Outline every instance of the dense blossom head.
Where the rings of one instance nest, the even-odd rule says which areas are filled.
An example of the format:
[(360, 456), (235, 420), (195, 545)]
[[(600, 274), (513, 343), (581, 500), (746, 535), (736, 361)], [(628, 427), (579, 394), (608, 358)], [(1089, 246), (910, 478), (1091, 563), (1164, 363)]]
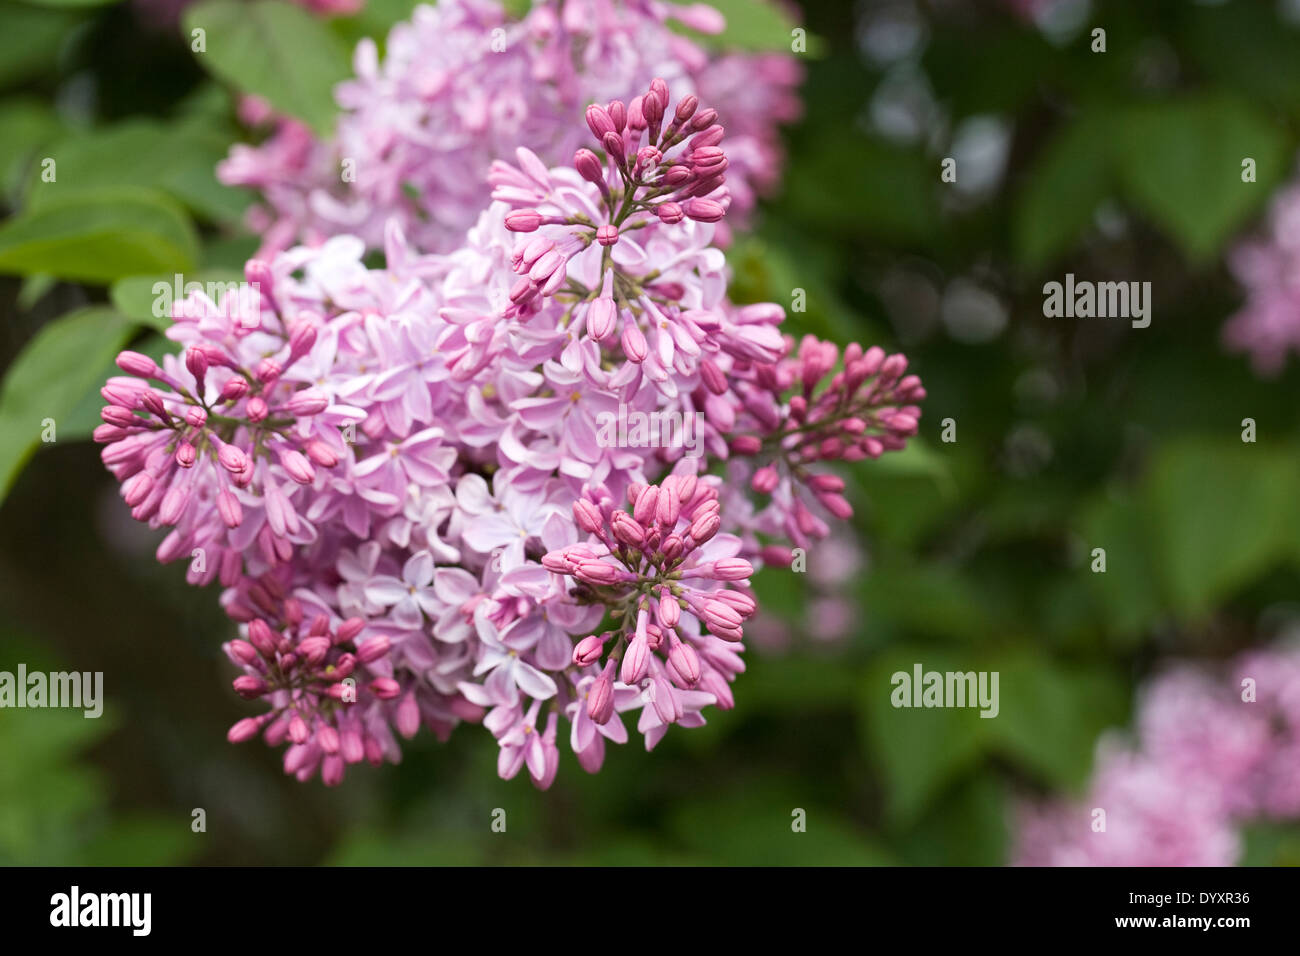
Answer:
[(1227, 261), (1237, 280), (1245, 287), (1246, 301), (1240, 310), (1229, 319), (1223, 330), (1224, 341), (1232, 350), (1248, 353), (1257, 372), (1270, 376), (1279, 374), (1292, 352), (1300, 353), (1300, 186), (1292, 185), (1273, 197), (1269, 213), (1267, 231), (1263, 236), (1244, 241), (1231, 251)]
[(536, 3), (521, 20), (511, 20), (497, 0), (443, 0), (435, 6), (417, 6), (410, 21), (393, 27), (382, 63), (374, 43), (364, 39), (355, 51), (355, 77), (339, 86), (336, 97), (343, 110), (334, 142), (317, 142), (302, 124), (283, 119), (261, 147), (237, 146), (219, 170), (224, 182), (259, 188), (267, 202), (252, 213), (268, 255), (297, 241), (317, 242), (340, 231), (355, 234), (378, 247), (387, 221), (393, 217), (423, 250), (451, 251), (489, 201), (483, 178), (492, 162), (524, 143), (549, 166), (567, 160), (582, 141), (571, 117), (591, 102), (604, 103), (661, 76), (676, 90), (710, 99), (730, 131), (733, 198), (743, 212), (753, 207), (756, 193), (774, 185), (781, 160), (778, 125), (797, 116), (800, 69), (792, 56), (779, 54), (711, 56), (669, 25), (675, 19), (706, 32), (718, 32), (725, 22), (712, 8), (630, 0), (574, 0)]
[(710, 105), (658, 78), (573, 114), (572, 161), (554, 168), (523, 147), (487, 173), (493, 198), (451, 251), (422, 256), (390, 222), (381, 269), (364, 266), (365, 241), (345, 235), (249, 264), (246, 287), (179, 303), (170, 335), (185, 351), (161, 362), (125, 352), (120, 363), (132, 377), (110, 381), (100, 441), (137, 517), (172, 529), (158, 556), (187, 559), (196, 584), (220, 578), (224, 608), (243, 630), (227, 651), (243, 671), (234, 688), (270, 710), (235, 724), (230, 739), (287, 743), (286, 772), (337, 784), (351, 763), (399, 759), (398, 739), (427, 729), (444, 738), (461, 722), (481, 723), (498, 741), (500, 775), (551, 785), (565, 744), (589, 772), (601, 767), (607, 743), (628, 742), (627, 714), (650, 749), (673, 727), (700, 727), (710, 709), (734, 706), (733, 681), (744, 671), (742, 635), (758, 606), (748, 580), (763, 562), (789, 563), (789, 545), (824, 536), (851, 511), (832, 465), (899, 449), (915, 430), (922, 389), (901, 356), (822, 343), (781, 336), (779, 305), (730, 303), (725, 256), (715, 245), (719, 222), (733, 204), (731, 142)]
[[(1099, 745), (1095, 775), (1084, 800), (1024, 806), (1021, 813), (1017, 861), (1026, 865), (1223, 866), (1234, 864), (1241, 851), (1240, 826), (1253, 820), (1289, 820), (1300, 816), (1300, 658), (1295, 648), (1249, 652), (1225, 668), (1210, 669), (1184, 665), (1159, 675), (1140, 697), (1134, 742), (1108, 738)], [(1105, 831), (1096, 830), (1097, 810), (1105, 810)]]

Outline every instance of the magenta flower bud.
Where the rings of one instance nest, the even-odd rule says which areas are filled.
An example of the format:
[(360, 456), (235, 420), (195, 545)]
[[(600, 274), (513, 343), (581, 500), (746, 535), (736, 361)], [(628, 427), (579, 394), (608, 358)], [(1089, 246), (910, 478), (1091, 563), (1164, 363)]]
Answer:
[(581, 530), (589, 534), (596, 534), (600, 532), (603, 526), (603, 522), (599, 509), (589, 500), (583, 498), (576, 500), (573, 506), (573, 513), (575, 522)]
[(693, 687), (701, 680), (701, 667), (698, 655), (695, 649), (681, 641), (675, 634), (670, 636), (669, 662), (689, 687)]
[(734, 629), (740, 627), (743, 623), (743, 618), (738, 611), (725, 602), (710, 598), (703, 603), (702, 612), (705, 621), (710, 628)]
[(328, 725), (321, 727), (317, 734), (317, 741), (320, 745), (323, 752), (327, 754), (335, 754), (339, 751), (340, 742), (338, 733), (336, 729)]
[(153, 489), (155, 484), (155, 479), (151, 474), (145, 471), (141, 471), (123, 483), (121, 491), (124, 500), (127, 505), (133, 508), (145, 500)]
[(226, 527), (232, 529), (238, 527), (242, 524), (242, 506), (232, 493), (227, 489), (223, 489), (218, 493), (216, 501), (219, 515)]
[(375, 696), (382, 700), (390, 700), (395, 699), (400, 695), (401, 691), (399, 683), (395, 680), (391, 678), (379, 678), (371, 682), (370, 689)]
[(760, 549), (759, 555), (764, 564), (776, 567), (789, 568), (793, 561), (793, 554), (791, 549), (778, 545), (767, 545)]
[(675, 628), (680, 618), (680, 605), (678, 599), (667, 593), (661, 596), (658, 605), (658, 617), (663, 626), (667, 628)]
[(624, 511), (618, 511), (612, 516), (611, 525), (612, 531), (616, 539), (623, 544), (633, 548), (640, 548), (645, 540), (645, 532), (643, 527)]
[(249, 392), (249, 386), (247, 380), (237, 377), (228, 380), (223, 386), (219, 397), (219, 401), (224, 402), (236, 402), (244, 397)]
[(117, 356), (116, 363), (118, 367), (128, 374), (141, 378), (157, 378), (162, 372), (153, 359), (140, 353), (128, 350), (124, 350)]
[(721, 204), (713, 200), (700, 198), (689, 199), (682, 208), (686, 216), (694, 220), (707, 223), (713, 223), (722, 219), (725, 214), (725, 210)]
[(666, 224), (676, 224), (681, 222), (685, 218), (685, 214), (681, 206), (677, 202), (668, 201), (659, 204), (653, 208), (659, 219)]
[(585, 115), (587, 123), (594, 137), (600, 142), (608, 134), (612, 133), (618, 135), (614, 122), (605, 108), (597, 104), (593, 104), (587, 107)]
[(817, 499), (832, 515), (841, 520), (849, 520), (854, 513), (851, 505), (844, 496), (833, 493), (817, 493)]
[(185, 410), (184, 416), (185, 420), (191, 427), (198, 428), (203, 428), (206, 424), (208, 416), (206, 410), (198, 406), (191, 406)]
[(351, 641), (359, 635), (364, 629), (366, 625), (365, 619), (358, 617), (353, 617), (345, 620), (340, 624), (336, 631), (335, 642), (340, 643)]
[(620, 667), (619, 680), (626, 684), (635, 684), (644, 678), (649, 668), (649, 662), (652, 654), (645, 637), (638, 636), (631, 641), (626, 650)]
[(318, 337), (316, 323), (309, 313), (304, 313), (291, 326), (289, 338), (290, 346), (290, 362), (294, 361), (311, 351)]
[(658, 524), (666, 528), (671, 528), (676, 525), (680, 512), (681, 503), (675, 489), (665, 484), (661, 489), (656, 505), (655, 517)]
[(106, 423), (124, 428), (141, 424), (141, 420), (129, 408), (119, 405), (108, 405), (101, 409), (101, 419)]
[(662, 178), (662, 184), (670, 188), (675, 189), (681, 187), (690, 182), (694, 179), (694, 174), (690, 168), (684, 165), (677, 164), (670, 167), (664, 174)]
[(295, 417), (307, 417), (319, 414), (327, 408), (329, 403), (325, 395), (314, 389), (308, 389), (295, 393), (285, 405), (284, 410)]
[(806, 481), (808, 485), (814, 492), (839, 493), (843, 491), (845, 487), (844, 479), (837, 475), (826, 473), (814, 475)]
[(185, 358), (186, 366), (190, 373), (201, 386), (209, 366), (207, 354), (201, 349), (192, 347), (186, 350)]
[(605, 246), (611, 246), (617, 243), (619, 236), (619, 232), (618, 227), (611, 224), (604, 224), (597, 229), (596, 238), (600, 245)]
[(167, 411), (162, 398), (157, 392), (151, 389), (147, 389), (140, 393), (140, 403), (143, 408), (152, 414), (160, 418), (164, 421), (170, 421), (170, 416)]
[(698, 108), (699, 100), (697, 96), (693, 94), (689, 94), (679, 101), (674, 114), (676, 123), (680, 125), (686, 123), (694, 114)]
[(248, 400), (245, 411), (246, 416), (250, 422), (259, 423), (269, 417), (270, 411), (268, 406), (264, 399), (260, 396), (255, 396)]
[(315, 471), (307, 457), (300, 452), (295, 450), (281, 451), (279, 458), (280, 463), (293, 480), (300, 484), (309, 484), (314, 480)]
[(241, 639), (233, 639), (229, 645), (231, 654), (239, 660), (243, 665), (252, 665), (258, 658), (258, 654), (255, 648), (249, 643)]
[(578, 642), (573, 651), (572, 660), (576, 666), (583, 667), (598, 662), (603, 654), (604, 645), (609, 636), (607, 633), (602, 635), (591, 635)]
[(330, 447), (320, 439), (313, 439), (305, 445), (307, 457), (316, 464), (327, 468), (335, 466), (338, 462), (338, 457)]
[(627, 110), (625, 104), (619, 100), (612, 100), (607, 106), (607, 111), (614, 126), (615, 131), (621, 133), (625, 128), (627, 116)]
[(720, 527), (720, 517), (717, 511), (702, 513), (696, 516), (691, 525), (689, 533), (694, 542), (698, 545), (706, 542), (716, 535)]
[(778, 471), (774, 465), (769, 464), (757, 470), (751, 478), (751, 488), (755, 491), (762, 494), (771, 494), (777, 487), (780, 479)]
[(712, 127), (718, 117), (716, 109), (708, 108), (694, 115), (690, 125), (691, 129), (698, 132)]
[(281, 365), (271, 358), (264, 358), (258, 364), (255, 370), (255, 377), (260, 382), (265, 385), (271, 384), (279, 379), (283, 371)]
[(722, 558), (712, 563), (712, 577), (718, 580), (729, 581), (737, 581), (747, 579), (753, 575), (752, 565), (746, 560), (738, 558)]
[(102, 425), (95, 425), (95, 431), (90, 433), (92, 438), (101, 445), (107, 445), (109, 442), (120, 441), (131, 433), (119, 425), (113, 425), (106, 424)]
[(660, 490), (657, 486), (649, 485), (641, 489), (634, 504), (633, 515), (636, 521), (644, 527), (648, 527), (654, 518)]
[(717, 146), (704, 146), (693, 149), (690, 155), (690, 160), (692, 167), (701, 172), (708, 170), (708, 175), (712, 175), (716, 168), (726, 160), (725, 152)]
[(369, 664), (386, 656), (391, 648), (391, 639), (382, 635), (367, 640), (358, 646), (357, 659), (364, 664)]
[(617, 318), (617, 307), (612, 297), (600, 296), (589, 307), (587, 313), (587, 330), (596, 341), (603, 342), (610, 337), (615, 327)]
[(238, 448), (232, 445), (226, 444), (221, 446), (218, 456), (218, 461), (227, 471), (233, 474), (238, 474), (244, 471), (250, 465), (247, 456)]
[(762, 442), (757, 436), (747, 435), (737, 436), (730, 441), (730, 448), (731, 452), (736, 455), (756, 455), (762, 450)]
[(250, 675), (241, 675), (233, 680), (232, 685), (235, 691), (242, 697), (246, 699), (255, 699), (265, 694), (269, 688), (263, 679)]
[(296, 744), (303, 744), (310, 738), (310, 729), (306, 721), (299, 715), (295, 713), (289, 722), (287, 730), (287, 735), (290, 741)]
[(598, 157), (589, 149), (583, 148), (576, 151), (574, 157), (574, 165), (578, 172), (585, 180), (599, 184), (604, 184), (604, 169)]
[(588, 714), (595, 724), (602, 725), (609, 722), (614, 712), (613, 674), (614, 662), (610, 660), (600, 674), (590, 687), (587, 698), (587, 706)]
[(634, 321), (624, 322), (621, 340), (622, 349), (628, 360), (636, 364), (643, 362), (648, 354), (648, 344), (643, 333)]
[(627, 111), (627, 128), (635, 133), (646, 129), (647, 125), (643, 109), (644, 96), (637, 96), (628, 104)]
[(228, 741), (233, 744), (241, 743), (251, 739), (259, 733), (263, 722), (257, 718), (245, 718), (236, 722), (229, 730), (227, 736)]
[(274, 658), (276, 646), (276, 636), (266, 621), (260, 618), (256, 618), (248, 624), (248, 634), (249, 640), (263, 658), (270, 660)]
[(722, 710), (729, 710), (734, 708), (734, 696), (726, 679), (714, 670), (711, 670), (702, 675), (697, 689), (712, 694), (715, 698), (717, 707)]
[(331, 646), (331, 642), (327, 637), (313, 636), (304, 639), (298, 643), (297, 651), (310, 665), (315, 666), (323, 661)]
[(175, 485), (169, 489), (163, 498), (158, 513), (158, 520), (165, 525), (174, 525), (183, 515), (190, 500), (191, 490), (189, 485)]
[(578, 561), (575, 573), (577, 577), (587, 583), (595, 585), (609, 585), (617, 582), (620, 578), (619, 569), (612, 565), (598, 560)]
[(680, 715), (675, 695), (670, 684), (661, 677), (654, 677), (652, 682), (653, 693), (652, 700), (655, 711), (664, 723), (673, 723)]
[(621, 164), (626, 163), (626, 156), (623, 139), (618, 133), (610, 132), (605, 134), (602, 140), (602, 144), (607, 154)]
[(506, 228), (511, 231), (528, 233), (533, 232), (542, 224), (544, 217), (536, 209), (527, 208), (512, 211), (506, 215), (505, 220)]

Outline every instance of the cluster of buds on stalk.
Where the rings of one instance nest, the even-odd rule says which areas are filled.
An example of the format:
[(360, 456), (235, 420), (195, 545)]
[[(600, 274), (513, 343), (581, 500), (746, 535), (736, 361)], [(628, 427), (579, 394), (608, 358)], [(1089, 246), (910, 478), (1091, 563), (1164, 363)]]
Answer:
[(245, 672), (233, 680), (234, 691), (247, 700), (264, 699), (272, 708), (262, 715), (242, 719), (231, 727), (227, 738), (235, 744), (260, 734), (273, 747), (287, 741), (291, 744), (285, 755), (285, 771), (307, 779), (320, 766), (323, 780), (329, 785), (341, 781), (345, 765), (366, 759), (376, 766), (384, 761), (389, 740), (368, 730), (367, 710), (379, 702), (395, 701), (403, 694), (388, 662), (390, 639), (382, 634), (362, 640), (367, 623), (359, 617), (332, 624), (328, 615), (316, 614), (309, 622), (298, 599), (284, 600), (282, 617), (274, 626), (263, 617), (252, 618), (243, 629), (244, 635), (225, 644), (226, 655)]
[[(810, 468), (811, 464), (879, 458), (884, 452), (904, 449), (907, 439), (916, 434), (925, 390), (918, 376), (906, 374), (907, 358), (901, 354), (888, 355), (877, 346), (865, 350), (855, 342), (844, 349), (842, 368), (837, 345), (807, 335), (795, 351), (793, 339), (786, 337), (786, 357), (775, 363), (748, 363), (733, 368), (731, 386), (736, 396), (736, 427), (728, 442), (731, 456), (751, 459), (755, 466), (749, 486), (760, 495), (781, 497), (789, 506), (787, 533), (800, 546), (809, 538), (824, 537), (830, 529), (801, 499), (796, 489), (804, 489), (832, 516), (845, 521), (853, 515), (842, 477)], [(765, 559), (772, 562), (776, 553), (765, 550)]]
[(597, 724), (607, 723), (614, 713), (615, 680), (628, 687), (645, 686), (661, 721), (671, 724), (684, 715), (676, 691), (704, 691), (723, 707), (733, 700), (728, 685), (736, 673), (738, 660), (725, 644), (740, 644), (744, 620), (754, 613), (757, 604), (747, 591), (739, 590), (754, 572), (751, 563), (734, 555), (740, 542), (728, 535), (721, 536), (717, 488), (692, 474), (670, 474), (658, 485), (632, 485), (627, 492), (631, 511), (617, 509), (602, 488), (590, 488), (572, 507), (577, 526), (594, 539), (548, 553), (542, 563), (551, 571), (577, 579), (577, 600), (606, 605), (615, 629), (586, 637), (575, 645), (572, 662), (580, 668), (605, 663), (587, 693), (587, 714)]

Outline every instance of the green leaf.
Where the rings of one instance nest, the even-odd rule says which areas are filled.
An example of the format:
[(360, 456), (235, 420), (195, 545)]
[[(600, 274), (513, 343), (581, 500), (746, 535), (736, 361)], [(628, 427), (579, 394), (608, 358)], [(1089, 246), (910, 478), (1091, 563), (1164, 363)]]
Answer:
[(1142, 504), (1153, 517), (1155, 555), (1167, 595), (1181, 618), (1197, 618), (1209, 611), (1221, 599), (1290, 552), (1296, 529), (1295, 489), (1299, 480), (1292, 448), (1271, 452), (1266, 445), (1241, 443), (1234, 437), (1217, 441), (1186, 441), (1163, 449), (1143, 485)]
[(132, 323), (109, 308), (91, 307), (64, 316), (42, 327), (17, 357), (0, 385), (0, 502), (8, 492), (25, 462), (42, 440), (43, 421), (53, 419), (59, 439), (58, 429), (84, 399), (102, 384), (101, 370), (132, 336)]
[(0, 105), (0, 186), (7, 197), (14, 193), (28, 165), (39, 148), (58, 134), (61, 125), (53, 109), (43, 101), (33, 98), (24, 97), (8, 100)]
[(0, 86), (6, 86), (18, 80), (53, 72), (60, 49), (76, 24), (82, 20), (81, 12), (7, 3), (0, 11)]
[[(709, 5), (725, 16), (726, 26), (720, 34), (704, 34), (671, 20), (670, 25), (673, 29), (690, 36), (698, 42), (714, 49), (758, 52), (769, 51), (791, 52), (796, 38), (793, 30), (803, 28), (778, 1), (772, 0), (709, 0)], [(818, 57), (822, 48), (821, 40), (804, 30), (804, 54)]]
[(326, 25), (301, 8), (281, 0), (259, 0), (250, 4), (233, 0), (205, 0), (184, 12), (184, 31), (205, 30), (206, 50), (195, 54), (214, 75), (242, 91), (261, 96), (282, 113), (301, 119), (322, 136), (328, 136), (337, 112), (332, 88), (351, 74), (348, 52), (341, 40)]
[(80, 190), (70, 187), (0, 226), (0, 272), (23, 274), (48, 273), (59, 278), (102, 284), (127, 275), (151, 272), (183, 272), (193, 267), (199, 246), (192, 224), (171, 199), (155, 191), (126, 187)]
[(1094, 113), (1081, 116), (1064, 129), (1047, 145), (1031, 170), (1014, 210), (1013, 235), (1019, 258), (1030, 269), (1040, 268), (1062, 253), (1092, 225), (1096, 208), (1113, 190), (1109, 143), (1113, 120), (1108, 114)]
[(137, 120), (98, 130), (73, 134), (49, 145), (46, 155), (56, 160), (57, 180), (49, 184), (33, 176), (25, 198), (31, 207), (53, 200), (68, 188), (98, 188), (121, 185), (161, 190), (206, 218), (228, 222), (239, 222), (251, 198), (250, 192), (221, 185), (215, 178), (215, 166), (226, 154), (229, 140), (218, 130), (209, 129), (204, 121), (170, 125)]
[[(1178, 102), (1147, 105), (1131, 109), (1122, 124), (1115, 154), (1127, 195), (1138, 208), (1171, 234), (1193, 261), (1203, 262), (1213, 257), (1233, 232), (1265, 202), (1272, 187), (1286, 174), (1291, 158), (1287, 135), (1250, 105), (1224, 96)], [(1242, 182), (1242, 162), (1247, 157), (1257, 161), (1256, 183)]]
[(948, 783), (977, 763), (985, 751), (995, 719), (981, 718), (977, 709), (894, 707), (891, 699), (895, 689), (891, 680), (893, 673), (902, 672), (912, 677), (914, 664), (920, 663), (925, 671), (966, 671), (976, 668), (968, 661), (960, 667), (950, 652), (934, 648), (895, 648), (869, 668), (860, 696), (862, 729), (869, 750), (880, 761), (887, 787), (886, 812), (892, 821), (905, 826), (913, 822)]
[(83, 8), (105, 6), (121, 2), (121, 0), (23, 0), (23, 2), (37, 6), (55, 8)]

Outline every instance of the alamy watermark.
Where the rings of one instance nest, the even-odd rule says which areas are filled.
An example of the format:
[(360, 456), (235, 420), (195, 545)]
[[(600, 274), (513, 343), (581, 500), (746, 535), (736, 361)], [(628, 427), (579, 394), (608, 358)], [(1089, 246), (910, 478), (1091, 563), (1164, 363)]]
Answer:
[(86, 718), (98, 718), (102, 715), (103, 705), (102, 688), (103, 672), (28, 672), (25, 664), (20, 663), (16, 672), (0, 671), (0, 708), (65, 708), (82, 709)]
[(658, 410), (649, 412), (630, 410), (626, 404), (620, 403), (617, 413), (604, 411), (597, 414), (597, 441), (600, 447), (681, 449), (685, 457), (697, 458), (703, 455), (704, 425), (704, 412), (689, 413), (672, 410)]
[[(244, 328), (258, 328), (261, 324), (260, 310), (262, 298), (259, 284), (234, 280), (226, 281), (214, 280), (185, 282), (182, 274), (176, 273), (171, 282), (162, 279), (154, 283), (151, 290), (153, 294), (152, 313), (155, 318), (172, 318), (176, 317), (201, 318), (201, 308), (188, 301), (192, 295), (203, 293), (214, 303), (221, 304), (226, 297), (233, 295), (240, 304), (238, 319)], [(180, 312), (175, 311), (179, 302)]]
[(1044, 302), (1043, 315), (1049, 318), (1129, 318), (1133, 328), (1147, 328), (1151, 321), (1151, 282), (1095, 282), (1084, 280), (1076, 282), (1073, 273), (1067, 273), (1064, 284), (1053, 281), (1043, 285)]
[(999, 672), (951, 672), (925, 671), (921, 663), (915, 663), (912, 672), (898, 671), (891, 676), (891, 683), (894, 687), (890, 701), (895, 708), (980, 708), (980, 718), (995, 718), (999, 712)]

